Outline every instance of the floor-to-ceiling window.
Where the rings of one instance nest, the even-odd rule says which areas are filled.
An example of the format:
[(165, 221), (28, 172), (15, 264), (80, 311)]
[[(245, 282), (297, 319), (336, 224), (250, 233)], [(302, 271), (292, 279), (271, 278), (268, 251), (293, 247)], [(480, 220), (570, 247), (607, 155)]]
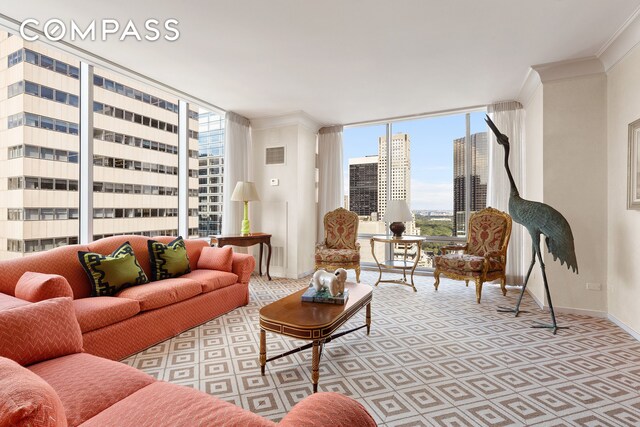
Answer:
[[(467, 215), (486, 206), (487, 171), (487, 138), (482, 111), (395, 121), (381, 124), (346, 127), (344, 133), (345, 206), (360, 215), (359, 234), (362, 262), (373, 262), (369, 240), (370, 235), (389, 233), (387, 224), (383, 221), (387, 200), (405, 199), (412, 213), (413, 220), (405, 223), (407, 234), (427, 236), (419, 260), (414, 247), (407, 255), (422, 268), (433, 268), (433, 256), (438, 255), (440, 246), (464, 240), (466, 236), (466, 223)], [(404, 248), (396, 247), (385, 248), (379, 245), (375, 248), (378, 259), (405, 257)], [(387, 142), (389, 134), (391, 145)]]
[[(133, 79), (111, 69), (91, 67), (93, 78), (83, 78), (80, 59), (42, 42), (29, 42), (0, 30), (0, 98), (0, 259), (17, 257), (63, 245), (78, 243), (80, 232), (79, 218), (88, 219), (92, 227), (89, 240), (119, 234), (204, 236), (218, 233), (221, 219), (224, 124), (224, 116), (191, 103), (183, 103), (179, 97), (142, 79)], [(90, 84), (93, 93), (91, 103), (92, 133), (89, 138), (93, 154), (87, 161), (94, 183), (88, 190), (93, 207), (84, 209), (79, 202), (83, 180), (80, 175), (81, 151), (80, 130), (90, 128), (89, 123), (82, 123), (80, 87), (85, 83)], [(180, 169), (180, 135), (184, 136), (187, 147), (186, 171)], [(203, 190), (206, 194), (207, 221), (201, 221)], [(188, 200), (183, 214), (179, 207), (179, 200), (186, 195)], [(184, 231), (179, 228), (179, 215), (187, 216)], [(181, 113), (187, 115), (185, 130), (179, 127)], [(201, 160), (206, 160), (206, 173), (202, 175)], [(179, 183), (181, 175), (188, 178), (183, 186)], [(180, 105), (187, 106), (182, 113)]]

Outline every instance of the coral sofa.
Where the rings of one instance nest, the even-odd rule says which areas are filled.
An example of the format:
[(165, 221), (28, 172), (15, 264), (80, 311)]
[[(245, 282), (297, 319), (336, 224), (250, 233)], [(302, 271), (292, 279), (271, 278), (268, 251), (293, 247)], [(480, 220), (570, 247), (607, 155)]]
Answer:
[[(124, 364), (81, 352), (83, 336), (75, 316), (73, 301), (69, 298), (54, 298), (36, 303), (28, 303), (0, 310), (0, 426), (62, 427), (69, 426), (159, 427), (166, 426), (276, 426), (272, 422), (232, 404), (193, 389), (163, 382)], [(280, 426), (375, 426), (373, 419), (358, 402), (335, 393), (319, 393), (308, 397), (298, 404), (285, 416)]]
[[(91, 297), (91, 288), (89, 279), (78, 259), (78, 252), (83, 251), (109, 254), (125, 242), (129, 242), (142, 269), (151, 278), (151, 268), (147, 245), (150, 238), (130, 235), (105, 238), (86, 245), (69, 245), (18, 259), (0, 261), (0, 309), (18, 306), (26, 303), (24, 299), (34, 302), (55, 297), (72, 297), (75, 311), (83, 336), (85, 352), (114, 360), (119, 360), (248, 303), (248, 282), (256, 263), (252, 256), (233, 253), (232, 272), (207, 269), (197, 269), (202, 250), (209, 245), (204, 240), (185, 240), (191, 272), (177, 278), (165, 279), (124, 289), (114, 296), (103, 296)], [(23, 296), (19, 291), (16, 299), (16, 285), (26, 271), (59, 275), (65, 279), (69, 286), (50, 286), (31, 289)], [(166, 243), (172, 241), (174, 237), (155, 237), (151, 239)]]

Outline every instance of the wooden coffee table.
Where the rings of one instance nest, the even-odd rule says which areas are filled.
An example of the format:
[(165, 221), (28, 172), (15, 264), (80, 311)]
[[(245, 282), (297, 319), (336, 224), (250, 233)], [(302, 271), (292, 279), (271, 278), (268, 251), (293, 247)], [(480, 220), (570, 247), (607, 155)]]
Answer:
[[(344, 335), (366, 327), (369, 336), (371, 321), (371, 314), (372, 286), (347, 282), (344, 288), (349, 290), (349, 299), (345, 305), (318, 303), (302, 302), (301, 297), (306, 288), (292, 294), (261, 308), (260, 313), (260, 354), (261, 374), (264, 375), (266, 363), (298, 352), (313, 347), (312, 368), (313, 393), (317, 392), (317, 388), (319, 376), (319, 364), (324, 344)], [(299, 339), (308, 340), (313, 342), (287, 352), (267, 359), (266, 354), (266, 330)], [(356, 313), (366, 305), (366, 321), (364, 325), (333, 335), (337, 329), (356, 314)]]

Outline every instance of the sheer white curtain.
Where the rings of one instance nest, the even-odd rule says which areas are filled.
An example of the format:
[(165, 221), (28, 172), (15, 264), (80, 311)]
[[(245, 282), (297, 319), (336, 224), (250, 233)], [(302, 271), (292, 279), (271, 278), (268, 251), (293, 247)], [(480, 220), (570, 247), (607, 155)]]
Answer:
[(343, 126), (330, 127), (320, 128), (318, 136), (318, 166), (319, 172), (318, 195), (318, 228), (317, 242), (324, 240), (324, 233), (323, 218), (326, 213), (343, 205), (343, 173), (342, 169), (343, 153)]
[[(510, 142), (510, 152), (509, 165), (516, 185), (521, 192), (524, 162), (523, 155), (524, 131), (524, 111), (521, 104), (516, 101), (506, 101), (491, 105), (488, 109), (489, 115), (500, 131), (508, 137)], [(510, 191), (509, 181), (504, 166), (504, 149), (497, 142), (494, 134), (488, 129), (489, 159), (489, 176), (487, 192), (487, 204), (497, 209), (508, 212), (508, 202)], [(507, 284), (520, 285), (524, 282), (523, 244), (524, 230), (522, 226), (514, 222), (507, 254), (507, 264), (506, 268)]]
[(248, 119), (233, 112), (227, 112), (225, 116), (225, 136), (224, 151), (225, 155), (223, 191), (223, 201), (222, 234), (236, 234), (240, 233), (243, 214), (243, 207), (241, 202), (237, 202), (231, 201), (231, 196), (238, 181), (249, 181), (251, 177), (249, 175), (249, 169), (251, 149), (251, 138), (250, 123)]

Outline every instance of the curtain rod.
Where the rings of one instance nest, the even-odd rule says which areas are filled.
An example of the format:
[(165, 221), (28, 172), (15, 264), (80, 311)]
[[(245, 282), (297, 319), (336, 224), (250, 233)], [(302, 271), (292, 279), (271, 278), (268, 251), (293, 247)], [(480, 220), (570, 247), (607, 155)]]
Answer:
[[(92, 65), (101, 67), (133, 79), (143, 84), (150, 85), (157, 89), (167, 92), (172, 95), (209, 110), (220, 113), (226, 113), (226, 110), (211, 103), (172, 87), (112, 61), (102, 57), (82, 48), (63, 40), (55, 42), (50, 41), (45, 37), (41, 37), (38, 41), (49, 46), (75, 56), (84, 61)], [(20, 21), (0, 13), (0, 26), (19, 37)], [(45, 36), (43, 32), (31, 26), (26, 26), (29, 30), (42, 36)]]
[(379, 124), (395, 121), (401, 121), (422, 118), (439, 116), (467, 112), (476, 111), (486, 109), (489, 105), (476, 105), (472, 106), (453, 109), (440, 110), (431, 112), (418, 113), (409, 115), (391, 117), (387, 118), (355, 122), (345, 124), (342, 126), (357, 126)]

